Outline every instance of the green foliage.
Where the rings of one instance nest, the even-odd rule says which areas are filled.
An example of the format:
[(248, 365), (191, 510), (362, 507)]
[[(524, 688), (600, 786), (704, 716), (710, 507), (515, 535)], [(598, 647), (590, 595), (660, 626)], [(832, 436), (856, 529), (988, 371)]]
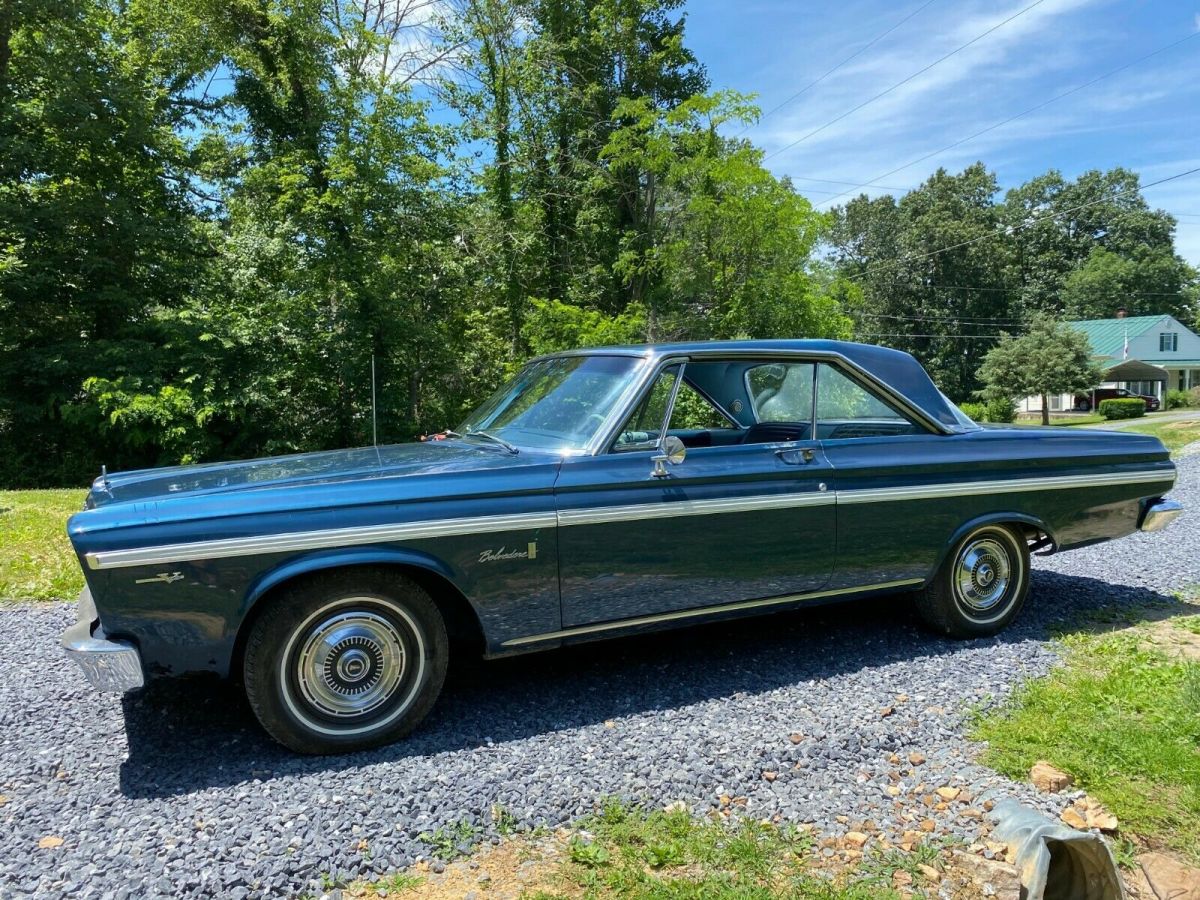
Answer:
[(72, 599), (83, 588), (83, 581), (78, 562), (66, 534), (66, 519), (83, 508), (84, 492), (77, 490), (0, 491), (0, 575), (0, 602)]
[(1011, 423), (1016, 419), (1017, 406), (1011, 398), (1001, 397), (994, 397), (987, 400), (984, 406), (985, 410), (984, 417), (985, 421), (995, 423)]
[(726, 822), (715, 819), (696, 820), (684, 809), (649, 811), (609, 800), (600, 812), (581, 823), (584, 835), (575, 835), (568, 845), (568, 861), (563, 870), (565, 880), (589, 896), (622, 897), (632, 900), (665, 900), (669, 898), (694, 898), (700, 900), (768, 900), (785, 897), (797, 900), (851, 900), (897, 896), (880, 879), (876, 867), (832, 879), (813, 874), (806, 868), (813, 841), (807, 832), (742, 819)]
[[(405, 440), (455, 422), (529, 355), (574, 346), (695, 338), (858, 336), (915, 352), (949, 396), (964, 400), (979, 387), (975, 364), (996, 339), (978, 321), (1028, 321), (1035, 312), (1093, 314), (1119, 299), (1133, 311), (1173, 312), (1188, 320), (1200, 289), (1196, 274), (1173, 253), (1171, 217), (1147, 207), (1129, 171), (1090, 172), (1069, 183), (1052, 171), (998, 200), (996, 178), (979, 163), (956, 175), (940, 171), (904, 198), (856, 199), (834, 213), (817, 213), (790, 183), (765, 169), (761, 150), (733, 134), (759, 115), (746, 95), (710, 91), (704, 69), (686, 45), (683, 0), (478, 0), (381, 12), (362, 0), (12, 0), (0, 64), (0, 485), (85, 484), (105, 462), (110, 470), (367, 443), (376, 420), (381, 441)], [(427, 87), (448, 100), (458, 120), (429, 114)], [(1083, 205), (1058, 221), (1028, 226), (1030, 217)], [(1130, 297), (1163, 297), (1153, 310)]]
[(1194, 405), (1193, 393), (1186, 390), (1168, 390), (1165, 395), (1163, 402), (1163, 408), (1166, 410), (1189, 408)]
[(1011, 402), (1015, 398), (1040, 395), (1042, 399), (1043, 424), (1049, 424), (1049, 394), (1085, 392), (1101, 382), (1102, 372), (1092, 358), (1090, 345), (1084, 334), (1066, 324), (1044, 316), (1038, 316), (1032, 322), (1026, 334), (1016, 338), (1006, 335), (986, 354), (978, 374), (985, 387), (979, 392), (988, 399)]
[(470, 853), (480, 838), (482, 832), (473, 822), (463, 820), (447, 826), (440, 827), (431, 832), (424, 832), (418, 835), (418, 839), (430, 846), (432, 855), (443, 861), (450, 861)]
[(1171, 846), (1195, 862), (1200, 862), (1200, 757), (1195, 750), (1200, 737), (1200, 707), (1190, 701), (1200, 664), (1165, 657), (1140, 647), (1135, 635), (1085, 636), (1067, 638), (1067, 662), (1045, 678), (1028, 683), (1005, 706), (982, 719), (976, 727), (976, 738), (987, 742), (986, 761), (1011, 777), (1024, 778), (1035, 761), (1044, 759), (1075, 776), (1078, 785), (1116, 814), (1124, 830), (1158, 845)]
[(1144, 401), (1136, 398), (1112, 398), (1102, 400), (1099, 404), (1098, 411), (1105, 419), (1109, 420), (1139, 418), (1145, 415), (1146, 405)]
[(986, 405), (983, 403), (969, 401), (958, 404), (960, 410), (975, 422), (983, 422), (987, 421), (986, 414)]

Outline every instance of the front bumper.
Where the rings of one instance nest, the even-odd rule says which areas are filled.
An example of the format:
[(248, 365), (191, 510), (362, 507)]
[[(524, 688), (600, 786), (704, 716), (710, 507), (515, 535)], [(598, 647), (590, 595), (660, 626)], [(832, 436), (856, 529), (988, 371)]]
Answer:
[(1183, 512), (1183, 504), (1173, 499), (1161, 498), (1156, 500), (1146, 502), (1139, 529), (1143, 531), (1158, 531), (1163, 529)]
[(123, 692), (144, 686), (144, 676), (139, 653), (134, 645), (126, 641), (108, 639), (98, 625), (96, 608), (89, 589), (85, 587), (77, 600), (77, 622), (62, 634), (61, 644), (68, 657), (76, 662), (93, 688), (102, 691)]

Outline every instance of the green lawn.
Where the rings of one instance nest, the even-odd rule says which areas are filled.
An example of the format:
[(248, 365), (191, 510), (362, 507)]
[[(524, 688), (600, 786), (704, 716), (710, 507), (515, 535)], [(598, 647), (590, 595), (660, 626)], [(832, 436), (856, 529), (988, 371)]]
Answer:
[[(1148, 649), (1136, 631), (1101, 635), (1079, 634), (1064, 638), (1065, 662), (1045, 678), (1029, 682), (1003, 707), (979, 719), (974, 736), (989, 743), (983, 761), (1014, 779), (1025, 779), (1034, 761), (1045, 760), (1074, 776), (1077, 784), (1119, 817), (1123, 836), (1137, 835), (1152, 846), (1173, 849), (1196, 864), (1200, 858), (1200, 663)], [(1186, 626), (1200, 620), (1193, 617), (1166, 624), (1183, 634)]]
[(1172, 453), (1189, 444), (1200, 440), (1200, 410), (1193, 418), (1182, 419), (1167, 421), (1148, 421), (1124, 428), (1125, 431), (1152, 435), (1159, 438)]
[[(1098, 414), (1052, 415), (1050, 419), (1050, 426), (1081, 426), (1101, 424), (1107, 421)], [(1030, 416), (1018, 416), (1014, 424), (1022, 425), (1042, 425), (1040, 413)]]
[(82, 574), (65, 532), (66, 517), (81, 509), (86, 492), (78, 489), (55, 490), (0, 491), (0, 602), (73, 598), (83, 587)]

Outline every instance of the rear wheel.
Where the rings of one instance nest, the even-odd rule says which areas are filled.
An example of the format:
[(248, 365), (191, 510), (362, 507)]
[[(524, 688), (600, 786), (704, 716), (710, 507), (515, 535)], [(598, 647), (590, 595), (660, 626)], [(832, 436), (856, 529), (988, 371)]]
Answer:
[(296, 752), (317, 754), (354, 751), (395, 741), (413, 730), (434, 704), (444, 681), (448, 656), (447, 633), (439, 610), (424, 590), (401, 574), (384, 570), (349, 569), (316, 576), (277, 596), (256, 620), (248, 639), (243, 669), (247, 698), (261, 724), (272, 737)]
[(1029, 550), (1021, 535), (1008, 527), (989, 524), (973, 530), (958, 542), (932, 581), (917, 597), (917, 609), (923, 620), (934, 630), (956, 637), (967, 638), (991, 635), (1001, 631), (1016, 617), (1025, 601), (1029, 586)]

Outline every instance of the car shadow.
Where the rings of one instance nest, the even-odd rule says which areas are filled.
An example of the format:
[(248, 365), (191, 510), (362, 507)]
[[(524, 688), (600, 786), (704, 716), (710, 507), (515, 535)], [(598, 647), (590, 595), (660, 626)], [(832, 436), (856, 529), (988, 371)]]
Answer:
[[(264, 735), (238, 688), (221, 682), (163, 681), (125, 696), (123, 702), (129, 754), (120, 771), (120, 787), (125, 796), (144, 798), (173, 796), (206, 789), (313, 772), (361, 767), (471, 748), (600, 723), (610, 719), (837, 677), (860, 669), (956, 652), (964, 643), (927, 633), (918, 626), (908, 597), (895, 595), (599, 642), (495, 661), (467, 660), (452, 665), (443, 694), (427, 721), (409, 738), (384, 748), (339, 756), (309, 757), (293, 754)], [(1035, 570), (1031, 599), (1016, 624), (998, 636), (971, 642), (974, 646), (1042, 640), (1070, 630), (1085, 630), (1098, 623), (1147, 621), (1197, 613), (1197, 607), (1145, 588), (1110, 584), (1096, 579)]]

